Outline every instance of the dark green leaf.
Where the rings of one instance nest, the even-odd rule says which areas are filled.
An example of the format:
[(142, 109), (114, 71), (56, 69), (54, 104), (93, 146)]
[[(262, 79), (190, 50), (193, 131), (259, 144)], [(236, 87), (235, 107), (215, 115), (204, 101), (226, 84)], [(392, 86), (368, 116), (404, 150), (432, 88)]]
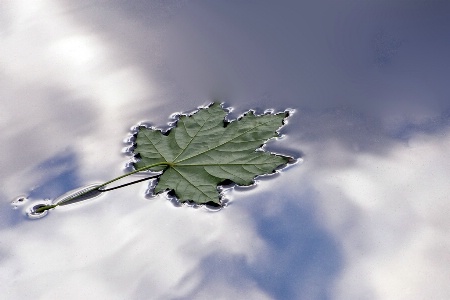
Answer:
[(169, 166), (159, 166), (149, 169), (153, 171), (163, 171), (155, 188), (156, 193), (172, 189), (181, 203), (190, 200), (200, 204), (210, 202), (220, 203), (220, 197), (217, 187), (221, 183), (228, 179), (239, 185), (249, 185), (253, 183), (255, 176), (271, 173), (278, 167), (285, 164), (289, 161), (289, 157), (269, 153), (259, 149), (267, 140), (278, 135), (277, 131), (283, 124), (287, 113), (269, 114), (257, 116), (251, 111), (239, 119), (225, 125), (224, 119), (227, 113), (219, 104), (213, 104), (209, 107), (201, 109), (192, 115), (182, 115), (173, 129), (166, 135), (158, 130), (141, 127), (137, 135), (135, 153), (140, 155), (141, 160), (134, 164), (137, 169), (157, 163), (166, 162)]

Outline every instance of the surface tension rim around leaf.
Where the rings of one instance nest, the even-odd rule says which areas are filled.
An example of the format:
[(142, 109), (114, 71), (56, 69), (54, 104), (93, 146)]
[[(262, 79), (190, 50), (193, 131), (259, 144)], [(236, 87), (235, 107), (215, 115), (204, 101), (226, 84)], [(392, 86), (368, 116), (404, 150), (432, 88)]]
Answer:
[[(289, 111), (273, 114), (255, 115), (254, 111), (250, 111), (233, 121), (226, 120), (226, 116), (230, 112), (217, 103), (212, 103), (208, 106), (200, 108), (192, 114), (181, 114), (171, 129), (165, 132), (154, 127), (138, 127), (134, 150), (135, 156), (141, 158), (133, 165), (137, 168), (159, 161), (165, 161), (168, 166), (160, 176), (155, 188), (155, 194), (172, 190), (181, 203), (191, 200), (199, 204), (210, 202), (221, 204), (222, 194), (217, 189), (225, 180), (230, 180), (238, 185), (253, 185), (255, 177), (278, 171), (294, 161), (292, 157), (266, 151), (262, 148), (268, 140), (279, 136), (279, 129), (285, 125), (285, 120), (289, 115)], [(217, 160), (222, 155), (221, 151), (230, 156), (234, 156), (236, 162)], [(243, 153), (242, 158), (237, 152)], [(157, 168), (151, 171), (159, 171)]]

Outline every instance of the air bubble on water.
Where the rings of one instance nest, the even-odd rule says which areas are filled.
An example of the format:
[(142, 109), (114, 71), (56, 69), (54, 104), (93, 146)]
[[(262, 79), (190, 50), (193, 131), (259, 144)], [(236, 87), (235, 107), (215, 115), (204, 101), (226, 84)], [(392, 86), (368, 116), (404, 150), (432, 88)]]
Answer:
[(19, 196), (18, 196), (13, 200), (11, 202), (12, 207), (13, 205), (13, 209), (17, 209), (20, 205), (21, 206), (26, 203), (28, 199), (27, 196), (21, 195)]

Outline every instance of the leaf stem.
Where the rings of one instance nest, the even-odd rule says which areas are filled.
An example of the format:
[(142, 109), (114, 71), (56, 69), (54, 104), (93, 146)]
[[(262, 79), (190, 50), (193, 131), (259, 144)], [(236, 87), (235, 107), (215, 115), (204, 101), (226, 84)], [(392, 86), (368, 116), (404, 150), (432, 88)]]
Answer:
[[(103, 190), (101, 188), (109, 184), (136, 173), (147, 170), (153, 167), (163, 165), (169, 166), (173, 165), (172, 163), (168, 162), (159, 162), (161, 163), (157, 163), (150, 165), (142, 167), (133, 171), (120, 176), (110, 180), (100, 185), (87, 190), (82, 193), (78, 194), (73, 198), (69, 199), (72, 200), (93, 191), (94, 190), (98, 190), (103, 192), (116, 189), (127, 186), (128, 185), (146, 180), (152, 178), (152, 177), (142, 179), (129, 183), (112, 188)], [(33, 212), (35, 213), (41, 213), (47, 210), (52, 209), (67, 201), (59, 203), (40, 207)]]
[(160, 176), (160, 174), (158, 174), (156, 175), (147, 177), (124, 184), (110, 188), (104, 189), (98, 189), (98, 191), (103, 192), (109, 191), (117, 189), (134, 184), (148, 180)]

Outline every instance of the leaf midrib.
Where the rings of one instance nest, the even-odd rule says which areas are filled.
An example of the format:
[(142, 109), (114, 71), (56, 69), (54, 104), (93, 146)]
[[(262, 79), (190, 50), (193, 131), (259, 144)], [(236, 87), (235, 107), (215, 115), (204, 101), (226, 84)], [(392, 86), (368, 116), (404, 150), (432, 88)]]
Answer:
[(182, 167), (194, 167), (213, 166), (239, 166), (246, 165), (244, 166), (251, 165), (255, 165), (270, 164), (274, 162), (265, 162), (263, 163), (223, 163), (205, 164), (180, 164), (174, 163), (172, 167), (171, 165), (171, 168)]
[[(206, 124), (213, 116), (210, 113), (210, 115), (206, 120), (201, 126), (199, 129), (191, 139), (186, 146), (173, 160), (174, 163), (178, 157), (186, 150), (195, 138), (196, 136), (197, 138), (198, 134)], [(186, 135), (188, 131), (187, 130), (186, 126), (185, 125)], [(183, 123), (185, 122), (184, 120)], [(174, 137), (175, 139), (175, 136)]]

